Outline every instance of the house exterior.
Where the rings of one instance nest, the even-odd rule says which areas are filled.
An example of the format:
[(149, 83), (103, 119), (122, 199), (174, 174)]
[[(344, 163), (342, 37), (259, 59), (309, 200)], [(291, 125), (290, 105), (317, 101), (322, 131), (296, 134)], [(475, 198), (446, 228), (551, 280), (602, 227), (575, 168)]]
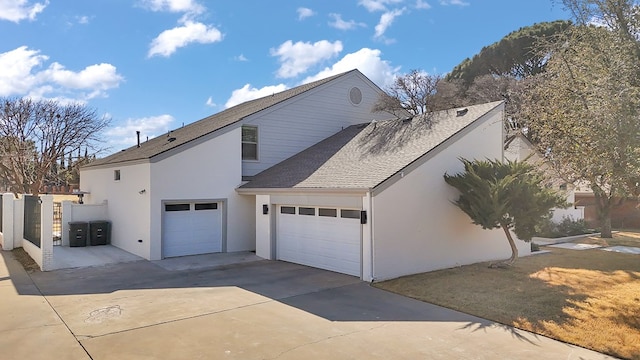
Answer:
[(147, 259), (155, 260), (167, 257), (212, 252), (231, 252), (255, 249), (255, 214), (253, 197), (239, 194), (235, 190), (243, 181), (349, 126), (385, 118), (370, 111), (381, 90), (357, 70), (348, 72), (259, 99), (246, 102), (201, 120), (94, 162), (81, 169), (80, 189), (85, 193), (85, 204), (108, 203), (108, 217), (112, 224), (111, 244)]
[[(464, 171), (459, 158), (502, 158), (502, 132), (503, 102), (495, 102), (411, 119), (391, 120), (353, 126), (263, 172), (237, 190), (241, 194), (256, 195), (256, 254), (264, 258), (284, 260), (358, 276), (366, 281), (382, 280), (415, 273), (508, 257), (510, 250), (503, 232), (484, 230), (470, 222), (469, 218), (452, 203), (458, 192), (443, 181), (443, 174)], [(523, 255), (531, 252), (527, 243), (519, 242), (519, 250)]]
[[(142, 257), (153, 260), (169, 257), (205, 253), (255, 250), (261, 258), (288, 261), (353, 275), (367, 281), (382, 280), (420, 272), (509, 257), (510, 249), (502, 230), (482, 230), (452, 203), (458, 193), (444, 182), (442, 174), (463, 171), (459, 158), (503, 158), (503, 102), (497, 102), (444, 111), (416, 118), (394, 119), (369, 112), (381, 90), (357, 70), (345, 73), (242, 104), (95, 162), (81, 170), (81, 187), (87, 203), (108, 203), (108, 218), (112, 223), (112, 244)], [(529, 244), (518, 242), (521, 256), (529, 253)]]
[(521, 133), (519, 132), (506, 138), (504, 148), (505, 159), (513, 161), (526, 161), (536, 166), (547, 176), (550, 181), (549, 186), (564, 196), (566, 203), (570, 206), (567, 208), (554, 208), (552, 211), (552, 216), (551, 220), (557, 223), (562, 221), (565, 218), (570, 218), (574, 220), (579, 220), (584, 218), (584, 206), (578, 204), (576, 200), (576, 187), (572, 184), (562, 180), (552, 168), (548, 165), (532, 143)]

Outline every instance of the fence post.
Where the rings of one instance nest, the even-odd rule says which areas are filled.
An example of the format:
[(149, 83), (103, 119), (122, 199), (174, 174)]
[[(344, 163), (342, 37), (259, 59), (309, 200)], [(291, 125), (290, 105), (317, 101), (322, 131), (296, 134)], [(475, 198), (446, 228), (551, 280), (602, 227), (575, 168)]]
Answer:
[(53, 250), (53, 195), (40, 195), (41, 205), (41, 233), (40, 248), (42, 252), (42, 271), (48, 271), (54, 269)]
[(61, 209), (62, 213), (61, 222), (62, 222), (61, 227), (61, 232), (62, 246), (69, 246), (69, 222), (73, 222), (73, 202), (68, 200), (64, 200), (66, 201), (62, 201)]
[(3, 237), (2, 246), (3, 250), (12, 250), (14, 247), (14, 235), (15, 231), (14, 218), (14, 193), (4, 193), (2, 196), (2, 203), (3, 208), (2, 215), (2, 231)]
[(13, 204), (13, 217), (12, 219), (13, 223), (13, 227), (14, 235), (13, 240), (14, 248), (22, 247), (24, 227), (24, 194), (19, 199), (14, 199)]

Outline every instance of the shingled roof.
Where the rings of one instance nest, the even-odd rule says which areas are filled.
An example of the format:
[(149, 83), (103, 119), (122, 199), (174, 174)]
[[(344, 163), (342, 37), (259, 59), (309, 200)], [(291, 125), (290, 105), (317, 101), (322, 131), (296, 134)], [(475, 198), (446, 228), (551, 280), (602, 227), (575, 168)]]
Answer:
[(351, 126), (329, 138), (258, 174), (249, 182), (240, 187), (241, 190), (285, 188), (304, 189), (372, 189), (434, 149), (488, 113), (501, 105), (501, 101), (471, 106), (464, 109), (455, 109), (442, 111), (408, 120), (391, 120)]
[(246, 117), (271, 107), (317, 87), (332, 81), (347, 74), (359, 71), (354, 69), (350, 71), (336, 75), (257, 99), (248, 101), (224, 110), (220, 112), (185, 126), (171, 131), (167, 136), (162, 135), (141, 143), (139, 147), (135, 145), (129, 148), (92, 162), (84, 167), (92, 167), (138, 160), (150, 159), (169, 150), (174, 149), (239, 121)]

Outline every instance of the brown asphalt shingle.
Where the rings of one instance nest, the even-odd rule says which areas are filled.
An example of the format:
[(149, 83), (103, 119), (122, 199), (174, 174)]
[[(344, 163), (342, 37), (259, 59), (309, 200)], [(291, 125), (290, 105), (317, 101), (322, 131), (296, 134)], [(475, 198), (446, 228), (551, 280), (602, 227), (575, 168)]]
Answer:
[(417, 117), (409, 121), (391, 120), (352, 126), (284, 161), (258, 174), (248, 183), (240, 187), (245, 189), (272, 188), (303, 188), (354, 189), (373, 188), (403, 169), (487, 113), (499, 106), (501, 101), (467, 107), (468, 111), (460, 117), (455, 109), (442, 111), (430, 115)]

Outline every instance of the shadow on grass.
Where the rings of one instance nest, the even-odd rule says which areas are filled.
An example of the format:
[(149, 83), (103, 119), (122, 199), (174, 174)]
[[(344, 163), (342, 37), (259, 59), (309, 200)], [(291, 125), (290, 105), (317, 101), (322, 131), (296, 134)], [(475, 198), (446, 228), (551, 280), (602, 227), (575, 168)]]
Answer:
[[(400, 278), (376, 285), (384, 289), (504, 324), (508, 331), (510, 325), (521, 329), (623, 358), (640, 359), (640, 286), (640, 256), (636, 255), (614, 253), (598, 250), (581, 250), (552, 249), (551, 253), (522, 258), (510, 269), (487, 269), (488, 263), (476, 264)], [(521, 338), (522, 333), (514, 330), (511, 335), (525, 341), (531, 341), (528, 337)], [(483, 329), (482, 325), (468, 324), (466, 328)]]

